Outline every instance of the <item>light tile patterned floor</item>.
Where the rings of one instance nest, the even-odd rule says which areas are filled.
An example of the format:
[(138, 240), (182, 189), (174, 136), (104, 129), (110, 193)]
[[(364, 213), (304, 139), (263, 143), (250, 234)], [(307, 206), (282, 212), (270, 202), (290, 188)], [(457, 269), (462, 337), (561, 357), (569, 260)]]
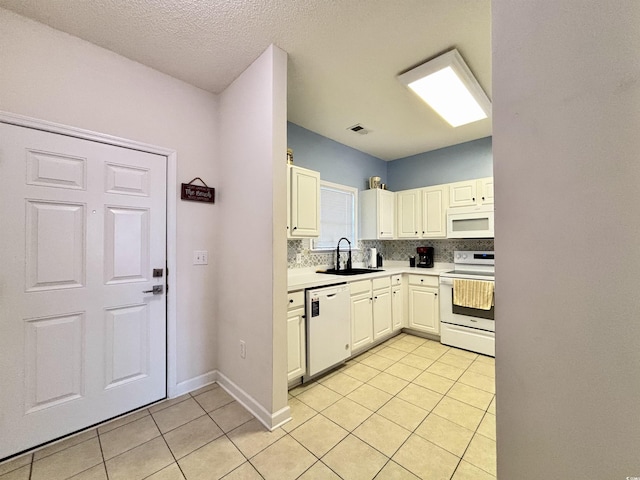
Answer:
[(220, 387), (212, 385), (178, 398), (166, 401), (0, 465), (0, 480), (53, 480), (71, 478), (77, 480), (134, 480), (265, 479), (270, 480), (359, 479), (496, 480), (494, 359), (449, 347), (411, 335), (401, 334), (350, 361), (338, 370), (318, 380), (289, 391), (293, 420), (273, 432), (269, 432)]

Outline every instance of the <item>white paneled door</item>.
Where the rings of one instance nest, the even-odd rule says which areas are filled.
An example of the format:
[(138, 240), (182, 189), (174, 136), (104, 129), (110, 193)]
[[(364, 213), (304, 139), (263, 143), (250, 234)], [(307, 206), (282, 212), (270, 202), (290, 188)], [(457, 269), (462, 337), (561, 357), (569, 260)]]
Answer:
[[(0, 459), (166, 397), (166, 299), (165, 295), (166, 237), (166, 157), (77, 138), (0, 123)], [(151, 292), (156, 285), (162, 292)]]

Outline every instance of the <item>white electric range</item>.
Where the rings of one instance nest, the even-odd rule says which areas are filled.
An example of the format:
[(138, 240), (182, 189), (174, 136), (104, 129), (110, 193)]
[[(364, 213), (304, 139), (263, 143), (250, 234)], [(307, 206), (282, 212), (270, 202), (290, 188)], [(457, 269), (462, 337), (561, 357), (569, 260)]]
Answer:
[(488, 310), (453, 305), (453, 289), (454, 279), (470, 279), (491, 282), (495, 282), (495, 264), (493, 251), (454, 251), (454, 270), (440, 274), (440, 299), (441, 343), (451, 346), (495, 357), (495, 304)]

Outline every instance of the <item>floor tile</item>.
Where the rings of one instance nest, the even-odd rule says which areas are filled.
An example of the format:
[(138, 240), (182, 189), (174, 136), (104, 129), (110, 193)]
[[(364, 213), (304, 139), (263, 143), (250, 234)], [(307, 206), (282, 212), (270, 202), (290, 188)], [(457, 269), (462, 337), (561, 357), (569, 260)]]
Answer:
[(429, 441), (443, 448), (456, 456), (461, 458), (475, 432), (432, 413), (421, 423), (415, 431), (416, 434)]
[(344, 479), (358, 479), (367, 480), (372, 479), (377, 475), (388, 460), (385, 456), (361, 440), (352, 435), (349, 435), (328, 453), (322, 459), (325, 464)]
[(361, 363), (356, 363), (356, 364), (349, 367), (350, 368), (345, 369), (343, 373), (359, 380), (362, 382), (366, 382), (372, 378), (379, 374), (379, 370), (373, 368)]
[(300, 384), (290, 390), (289, 389), (289, 394), (295, 397), (304, 392), (317, 385), (318, 383), (315, 381), (311, 381), (303, 384)]
[(233, 470), (245, 462), (245, 458), (242, 454), (226, 436), (222, 436), (179, 460), (178, 463), (181, 469), (188, 480), (200, 480), (219, 479)]
[(38, 450), (33, 453), (33, 461), (39, 460), (54, 453), (56, 453), (70, 447), (81, 443), (97, 436), (97, 429), (94, 428), (89, 430), (48, 445)]
[(395, 363), (395, 364), (386, 369), (385, 372), (386, 373), (393, 375), (407, 381), (411, 381), (421, 374), (423, 370), (411, 366), (400, 363)]
[(416, 349), (420, 345), (410, 342), (405, 341), (407, 340), (401, 339), (389, 345), (391, 347), (402, 351), (406, 353), (409, 353)]
[(15, 458), (0, 464), (0, 476), (14, 470), (24, 467), (26, 465), (30, 465), (33, 457), (33, 453), (28, 453)]
[(204, 410), (201, 408), (195, 400), (190, 397), (188, 399), (151, 414), (153, 417), (159, 428), (161, 433), (165, 433), (189, 422), (205, 414)]
[(444, 352), (439, 352), (432, 349), (427, 348), (421, 345), (410, 354), (421, 357), (432, 360), (437, 360), (441, 356), (442, 356)]
[(363, 382), (350, 376), (340, 372), (327, 379), (323, 381), (321, 379), (320, 383), (326, 387), (342, 395), (346, 395), (348, 394), (363, 384)]
[[(443, 354), (451, 350), (452, 350), (452, 348), (442, 344), (439, 341), (429, 340), (424, 343), (423, 343), (421, 347), (438, 353), (442, 355)], [(456, 350), (458, 349), (453, 349)]]
[(430, 411), (436, 406), (443, 397), (444, 395), (412, 383), (410, 383), (395, 396), (425, 410)]
[(155, 413), (159, 411), (167, 408), (174, 405), (191, 398), (191, 395), (188, 393), (175, 398), (169, 399), (164, 400), (148, 408), (149, 413)]
[(31, 472), (31, 465), (29, 464), (12, 470), (0, 475), (0, 480), (29, 480)]
[(403, 400), (399, 398), (395, 397), (377, 411), (377, 413), (408, 430), (413, 431), (424, 419), (428, 415), (427, 411)]
[(379, 389), (367, 384), (364, 384), (346, 397), (373, 411), (376, 411), (386, 403), (393, 397), (392, 395)]
[(424, 480), (441, 480), (450, 478), (459, 462), (459, 458), (434, 444), (414, 434), (403, 445), (393, 457), (393, 460), (403, 467)]
[(478, 360), (479, 361), (474, 361), (468, 369), (469, 372), (479, 373), (480, 374), (494, 378), (495, 378), (495, 366)]
[(373, 412), (365, 407), (348, 398), (343, 398), (323, 411), (321, 414), (348, 431), (352, 431), (354, 429), (372, 415)]
[(422, 345), (428, 341), (427, 339), (413, 335), (405, 334), (405, 336), (401, 338), (404, 341), (409, 342), (418, 346)]
[(169, 432), (164, 435), (165, 440), (176, 459), (179, 459), (221, 436), (224, 433), (208, 415), (204, 415)]
[(297, 478), (318, 460), (293, 438), (289, 434), (282, 438), (254, 457), (251, 462), (258, 472), (267, 480), (292, 480)]
[(417, 477), (403, 467), (399, 465), (393, 461), (389, 461), (375, 478), (377, 480), (421, 480)]
[(209, 413), (210, 416), (222, 430), (226, 433), (236, 428), (254, 418), (252, 414), (245, 409), (242, 405), (235, 401)]
[(209, 412), (228, 404), (234, 401), (234, 398), (229, 395), (225, 390), (219, 387), (207, 391), (196, 396), (194, 396), (195, 401), (207, 412)]
[(318, 383), (316, 386), (300, 394), (296, 397), (301, 401), (317, 411), (321, 411), (342, 398), (342, 396), (336, 392)]
[(438, 360), (425, 370), (430, 373), (438, 375), (449, 379), (455, 381), (457, 381), (463, 373), (464, 373), (465, 369), (449, 365)]
[(374, 414), (353, 431), (354, 435), (390, 458), (395, 453), (411, 434), (410, 431), (377, 414)]
[(451, 380), (429, 372), (425, 372), (424, 372), (413, 380), (413, 383), (437, 392), (445, 395), (455, 382)]
[(484, 410), (488, 408), (493, 398), (493, 394), (458, 382), (447, 392), (447, 396)]
[(144, 480), (185, 480), (185, 478), (181, 471), (179, 467), (176, 463), (173, 463), (168, 466), (148, 477)]
[(257, 419), (253, 419), (235, 429), (228, 433), (228, 437), (245, 456), (249, 459), (279, 439), (287, 433), (280, 428), (273, 431), (267, 430), (265, 426), (260, 423)]
[(496, 477), (470, 464), (463, 459), (458, 466), (452, 480), (496, 480)]
[(485, 363), (491, 365), (495, 368), (495, 358), (493, 357), (488, 356), (484, 355), (478, 355), (476, 359), (477, 362)]
[(482, 410), (462, 402), (445, 396), (438, 405), (434, 408), (432, 412), (439, 416), (447, 419), (470, 430), (475, 431), (483, 417), (485, 412)]
[(215, 382), (213, 382), (198, 389), (191, 392), (189, 392), (192, 397), (194, 397), (206, 392), (221, 387)]
[(138, 446), (160, 435), (160, 432), (151, 416), (145, 416), (145, 417), (110, 431), (100, 436), (100, 442), (102, 449), (104, 459), (107, 460)]
[(322, 415), (318, 415), (307, 422), (295, 430), (290, 433), (290, 435), (317, 457), (320, 458), (335, 446), (348, 435), (348, 431), (333, 422)]
[(496, 413), (496, 399), (495, 394), (487, 410), (487, 412), (492, 414), (495, 415)]
[(119, 417), (107, 423), (100, 425), (97, 430), (100, 435), (126, 424), (130, 423), (146, 416), (150, 415), (149, 409), (143, 409), (121, 417)]
[(496, 475), (496, 443), (495, 441), (481, 435), (476, 434), (472, 439), (463, 457), (464, 460), (473, 465), (494, 476)]
[(377, 355), (387, 358), (396, 362), (408, 354), (408, 352), (391, 347), (386, 347), (377, 352)]
[(105, 462), (109, 480), (132, 480), (141, 479), (159, 471), (174, 462), (174, 458), (162, 437), (158, 437), (146, 443), (124, 453)]
[(95, 437), (84, 442), (48, 456), (40, 460), (33, 462), (31, 477), (34, 480), (50, 480), (65, 479), (99, 464), (103, 462), (98, 438)]
[(466, 357), (458, 355), (455, 353), (454, 349), (452, 349), (446, 353), (439, 358), (438, 361), (455, 367), (461, 368), (466, 370), (473, 363), (473, 359)]
[(307, 470), (304, 474), (299, 477), (299, 480), (341, 480), (339, 476), (328, 467), (321, 461), (318, 461)]
[(367, 382), (368, 385), (372, 386), (388, 393), (392, 395), (396, 394), (404, 388), (410, 382), (384, 372), (381, 373)]
[(459, 378), (459, 382), (482, 390), (495, 394), (495, 379), (478, 373), (467, 371)]
[(479, 426), (477, 430), (477, 433), (482, 435), (495, 441), (496, 439), (496, 422), (495, 415), (489, 414), (491, 413), (486, 413)]
[(282, 429), (287, 432), (290, 432), (317, 414), (315, 410), (294, 397), (294, 398), (289, 400), (288, 404), (290, 408), (291, 416), (291, 420), (283, 425)]
[(250, 462), (246, 462), (228, 474), (223, 477), (223, 480), (262, 480), (262, 477), (251, 464)]
[(106, 468), (104, 462), (97, 465), (74, 476), (69, 479), (71, 480), (107, 480)]
[(398, 363), (411, 366), (418, 369), (422, 370), (426, 369), (436, 360), (427, 358), (410, 353), (406, 356), (399, 360)]
[(383, 371), (394, 363), (394, 360), (389, 359), (378, 355), (374, 354), (361, 361), (362, 364), (369, 366), (378, 370)]
[(475, 360), (482, 355), (469, 351), (457, 348), (451, 347), (449, 351), (446, 353), (448, 353), (475, 361)]

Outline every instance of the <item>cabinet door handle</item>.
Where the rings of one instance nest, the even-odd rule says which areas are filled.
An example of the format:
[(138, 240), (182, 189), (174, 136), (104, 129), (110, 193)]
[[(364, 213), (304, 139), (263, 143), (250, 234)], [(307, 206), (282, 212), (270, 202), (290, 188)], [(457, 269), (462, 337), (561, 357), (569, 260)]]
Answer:
[(485, 199), (484, 195), (482, 198), (483, 202)]
[(293, 227), (293, 230), (297, 230), (297, 227)]
[(435, 293), (433, 294), (436, 296), (439, 294)]
[(475, 201), (476, 200), (474, 196), (472, 199), (472, 201)]
[(289, 301), (290, 304), (294, 302), (293, 298), (292, 300), (291, 298)]
[(415, 235), (416, 234), (419, 232), (415, 231)]

